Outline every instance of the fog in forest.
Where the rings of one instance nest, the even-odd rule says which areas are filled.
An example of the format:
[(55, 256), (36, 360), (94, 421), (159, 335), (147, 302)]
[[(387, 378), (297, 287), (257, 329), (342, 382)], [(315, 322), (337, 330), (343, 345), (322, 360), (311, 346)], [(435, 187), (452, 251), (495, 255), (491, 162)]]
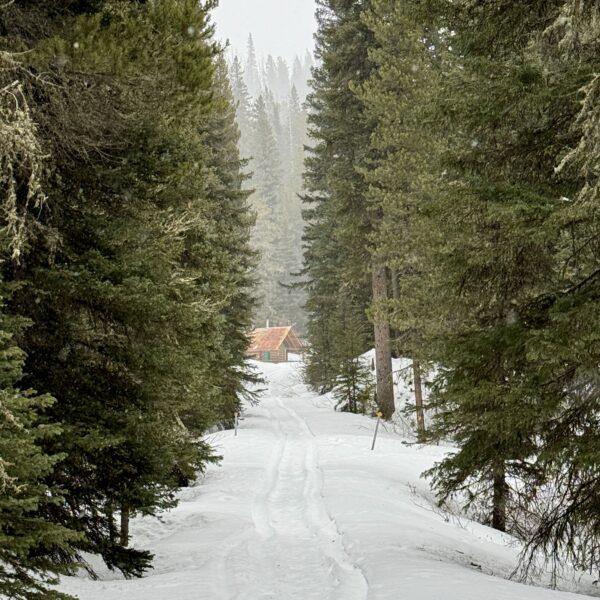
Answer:
[(247, 39), (250, 32), (254, 35), (257, 54), (265, 56), (269, 54), (284, 57), (288, 62), (292, 62), (295, 55), (302, 55), (307, 49), (313, 50), (313, 34), (316, 29), (315, 11), (316, 7), (314, 0), (220, 0), (219, 6), (214, 12), (213, 16), (217, 26), (217, 36), (223, 40), (229, 39), (232, 48), (236, 53), (245, 52)]
[(295, 324), (301, 332), (305, 325), (303, 291), (289, 286), (299, 281), (294, 276), (302, 267), (302, 176), (305, 147), (308, 143), (306, 112), (304, 106), (313, 64), (312, 51), (312, 36), (315, 25), (313, 3), (299, 0), (282, 3), (271, 0), (262, 0), (251, 3), (231, 0), (224, 0), (215, 15), (219, 38), (231, 41), (227, 54), (239, 128), (241, 133), (240, 148), (243, 157), (249, 160), (246, 169), (250, 176), (245, 187), (253, 191), (249, 201), (256, 216), (252, 242), (260, 257), (256, 276), (258, 283), (255, 324), (262, 327), (268, 322), (271, 326)]

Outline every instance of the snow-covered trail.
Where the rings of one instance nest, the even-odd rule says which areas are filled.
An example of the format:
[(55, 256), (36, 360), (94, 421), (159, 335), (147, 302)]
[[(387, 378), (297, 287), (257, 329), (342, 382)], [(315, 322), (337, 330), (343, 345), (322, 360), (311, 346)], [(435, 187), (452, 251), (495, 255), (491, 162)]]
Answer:
[(510, 545), (511, 539), (472, 522), (452, 520), (433, 508), (430, 491), (419, 475), (443, 455), (443, 449), (408, 446), (395, 433), (383, 431), (376, 452), (369, 451), (374, 421), (364, 417), (333, 412), (329, 399), (313, 395), (301, 382), (298, 365), (261, 365), (270, 384), (258, 407), (248, 407), (237, 438), (230, 431), (217, 434), (211, 440), (225, 459), (220, 466), (212, 466), (197, 486), (181, 491), (179, 506), (161, 519), (136, 519), (132, 525), (133, 543), (155, 553), (155, 568), (143, 579), (125, 581), (116, 574), (102, 570), (99, 582), (84, 578), (64, 578), (60, 588), (85, 600), (479, 600), (573, 600), (582, 596), (523, 585), (505, 579), (515, 566), (518, 550)]
[(232, 573), (227, 598), (245, 599), (262, 598), (294, 598), (344, 600), (368, 600), (368, 586), (364, 576), (345, 551), (342, 538), (335, 523), (328, 514), (323, 499), (323, 474), (318, 464), (314, 436), (306, 422), (296, 411), (286, 405), (279, 396), (271, 396), (262, 406), (276, 430), (276, 440), (264, 475), (263, 488), (253, 499), (252, 514), (254, 527), (245, 543), (239, 545), (226, 557)]

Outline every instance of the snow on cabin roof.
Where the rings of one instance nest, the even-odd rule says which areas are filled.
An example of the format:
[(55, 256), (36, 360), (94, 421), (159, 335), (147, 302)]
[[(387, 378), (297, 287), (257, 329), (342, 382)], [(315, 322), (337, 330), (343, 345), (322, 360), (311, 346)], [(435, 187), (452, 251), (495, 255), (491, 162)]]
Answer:
[(260, 328), (254, 330), (251, 335), (251, 341), (248, 352), (271, 352), (279, 350), (285, 339), (289, 336), (292, 347), (296, 349), (301, 349), (302, 345), (298, 338), (293, 330), (293, 326), (286, 327)]

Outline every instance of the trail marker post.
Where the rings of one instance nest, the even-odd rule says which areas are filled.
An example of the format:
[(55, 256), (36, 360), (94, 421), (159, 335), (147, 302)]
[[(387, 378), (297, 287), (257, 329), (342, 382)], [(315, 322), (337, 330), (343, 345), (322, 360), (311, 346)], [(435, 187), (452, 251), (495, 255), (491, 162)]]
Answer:
[(235, 437), (237, 437), (238, 433), (239, 416), (239, 412), (235, 412), (235, 418), (234, 425), (235, 433)]
[(374, 451), (378, 434), (378, 432), (381, 420), (383, 413), (378, 411), (377, 415), (377, 419), (376, 426), (373, 439), (371, 450)]

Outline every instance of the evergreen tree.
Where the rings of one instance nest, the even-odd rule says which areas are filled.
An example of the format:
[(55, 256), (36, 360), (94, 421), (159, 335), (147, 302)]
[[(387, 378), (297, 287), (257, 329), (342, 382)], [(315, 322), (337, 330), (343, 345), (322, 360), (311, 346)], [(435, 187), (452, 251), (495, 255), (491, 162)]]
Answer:
[(597, 223), (598, 180), (599, 64), (598, 50), (600, 9), (596, 3), (584, 3), (568, 0), (544, 5), (544, 21), (531, 24), (530, 64), (539, 88), (539, 104), (545, 107), (544, 128), (535, 133), (545, 141), (536, 154), (540, 166), (552, 161), (540, 179), (553, 168), (553, 215), (549, 221), (556, 263), (551, 290), (529, 304), (521, 319), (528, 319), (532, 332), (527, 342), (527, 378), (534, 386), (536, 403), (540, 407), (542, 442), (537, 466), (543, 475), (529, 481), (533, 494), (537, 493), (540, 480), (545, 483), (542, 496), (547, 498), (528, 541), (527, 559), (534, 562), (541, 552), (556, 565), (568, 560), (582, 569), (597, 571), (600, 549), (598, 499), (599, 487), (598, 472), (599, 390), (595, 367), (598, 357), (595, 333), (599, 320)]
[(259, 279), (260, 306), (256, 316), (256, 322), (261, 323), (279, 324), (281, 296), (279, 286), (284, 274), (275, 251), (282, 236), (282, 207), (281, 198), (283, 193), (281, 165), (279, 161), (278, 146), (267, 111), (267, 105), (263, 96), (259, 96), (253, 107), (252, 118), (252, 158), (251, 167), (253, 171), (252, 184), (255, 190), (251, 200), (257, 216), (257, 224), (253, 234), (254, 238), (253, 243), (261, 256)]
[[(32, 392), (23, 392), (15, 387), (22, 376), (23, 353), (15, 344), (14, 338), (20, 334), (22, 323), (15, 318), (0, 314), (0, 509), (0, 558), (4, 566), (0, 578), (0, 594), (5, 597), (25, 600), (42, 599), (61, 599), (63, 595), (50, 590), (45, 586), (56, 581), (55, 575), (65, 572), (69, 565), (67, 560), (61, 566), (52, 560), (57, 553), (74, 558), (71, 545), (78, 539), (74, 532), (39, 517), (39, 512), (49, 505), (57, 505), (63, 502), (61, 491), (44, 483), (44, 477), (50, 473), (61, 457), (46, 454), (42, 448), (43, 442), (61, 434), (60, 426), (44, 424), (39, 415), (55, 401), (50, 396), (37, 396)], [(6, 285), (1, 290), (6, 294)]]
[(305, 154), (305, 149), (309, 141), (307, 133), (307, 116), (306, 111), (302, 108), (299, 94), (296, 87), (293, 85), (289, 98), (289, 119), (288, 130), (289, 140), (288, 144), (290, 149), (290, 168), (289, 172), (290, 182), (290, 188), (298, 192), (302, 191)]
[[(304, 331), (305, 318), (303, 309), (304, 295), (293, 283), (292, 275), (301, 269), (301, 234), (303, 227), (301, 204), (298, 195), (301, 189), (301, 179), (298, 174), (304, 151), (303, 146), (306, 135), (306, 121), (301, 119), (304, 113), (298, 104), (291, 105), (287, 93), (281, 98), (276, 92), (278, 87), (276, 62), (267, 56), (264, 79), (267, 85), (262, 95), (265, 108), (266, 120), (260, 125), (250, 117), (251, 104), (245, 83), (245, 78), (235, 58), (231, 66), (232, 87), (238, 106), (237, 114), (241, 135), (240, 145), (243, 156), (251, 158), (255, 151), (257, 157), (263, 156), (265, 147), (269, 148), (267, 155), (274, 158), (262, 160), (251, 160), (248, 165), (252, 172), (245, 185), (248, 190), (256, 190), (250, 200), (257, 211), (257, 222), (252, 245), (263, 255), (256, 272), (256, 278), (261, 289), (254, 320), (255, 326), (264, 326), (268, 317), (270, 324), (295, 324), (300, 332)], [(264, 190), (264, 182), (271, 179), (278, 189), (267, 207), (261, 196)], [(267, 124), (275, 143), (269, 142), (265, 145), (264, 131)]]
[(274, 92), (278, 92), (278, 79), (277, 66), (275, 61), (269, 53), (266, 62), (264, 79), (266, 88)]
[(298, 56), (296, 56), (293, 63), (292, 70), (291, 83), (292, 87), (296, 89), (296, 92), (300, 98), (304, 99), (308, 93), (307, 82), (309, 74), (306, 73), (302, 64)]
[[(583, 411), (578, 390), (586, 368), (565, 345), (571, 334), (560, 326), (568, 321), (572, 332), (580, 304), (568, 290), (586, 295), (592, 261), (580, 289), (569, 271), (574, 257), (564, 244), (579, 248), (576, 231), (563, 229), (576, 189), (591, 189), (576, 175), (555, 170), (564, 157), (559, 139), (572, 139), (577, 148), (577, 92), (594, 70), (591, 47), (576, 43), (577, 57), (572, 64), (552, 34), (562, 27), (565, 2), (507, 6), (498, 11), (486, 4), (391, 3), (378, 0), (368, 22), (382, 47), (371, 55), (380, 68), (365, 94), (380, 124), (373, 144), (383, 155), (371, 177), (375, 184), (373, 199), (385, 207), (379, 244), (393, 267), (399, 270), (403, 295), (392, 307), (392, 315), (415, 354), (439, 366), (433, 401), (438, 411), (434, 436), (457, 440), (459, 448), (432, 472), (442, 497), (461, 491), (478, 506), (482, 519), (497, 528), (528, 534), (520, 517), (550, 472), (564, 485), (566, 472), (577, 479), (590, 465), (573, 469), (580, 444), (570, 444), (570, 457), (564, 442), (580, 436), (562, 435), (570, 426), (557, 415), (571, 414), (571, 425), (581, 433), (583, 421), (595, 429), (588, 396)], [(558, 514), (549, 510), (531, 548), (565, 544), (579, 559), (577, 537), (550, 525)], [(577, 518), (587, 549), (593, 547), (589, 529)], [(448, 44), (436, 37), (443, 31), (455, 32)], [(586, 321), (589, 327), (592, 306), (585, 302)], [(549, 79), (550, 71), (569, 75)], [(583, 498), (574, 493), (573, 506)]]
[[(270, 126), (277, 144), (277, 154), (282, 165), (282, 170), (284, 165), (289, 164), (289, 147), (288, 138), (285, 133), (281, 112), (282, 108), (281, 103), (276, 98), (270, 89), (266, 88), (263, 96), (265, 103)], [(281, 175), (283, 179), (283, 171)]]
[(431, 208), (433, 237), (437, 242), (426, 269), (433, 287), (428, 292), (430, 298), (438, 297), (437, 312), (444, 326), (432, 336), (429, 357), (441, 366), (433, 397), (438, 412), (434, 436), (456, 439), (460, 449), (438, 465), (434, 480), (443, 497), (458, 491), (467, 491), (471, 501), (478, 502), (482, 520), (501, 530), (516, 529), (520, 486), (511, 486), (510, 481), (521, 481), (531, 473), (530, 457), (535, 454), (541, 406), (535, 404), (530, 383), (525, 379), (527, 324), (515, 315), (534, 297), (544, 292), (553, 268), (544, 226), (557, 198), (543, 179), (552, 174), (550, 161), (536, 173), (528, 159), (532, 152), (543, 152), (544, 139), (535, 133), (540, 123), (534, 116), (539, 107), (539, 81), (526, 75), (532, 65), (526, 55), (526, 38), (516, 31), (532, 21), (528, 10), (512, 8), (496, 21), (486, 10), (485, 21), (472, 22), (474, 15), (464, 6), (448, 13), (458, 34), (453, 41), (439, 107), (444, 114), (449, 148), (443, 160), (446, 173), (445, 187), (440, 186)]
[(244, 159), (248, 159), (251, 153), (249, 143), (250, 119), (251, 106), (252, 102), (245, 80), (241, 62), (236, 55), (229, 69), (232, 93), (236, 109), (236, 119), (237, 125), (240, 131), (239, 150), (241, 155)]
[(373, 374), (361, 354), (370, 337), (370, 328), (359, 315), (353, 314), (357, 307), (357, 303), (350, 297), (343, 296), (337, 298), (338, 318), (335, 325), (341, 328), (335, 332), (334, 338), (341, 345), (336, 348), (339, 362), (336, 366), (337, 376), (333, 385), (333, 395), (337, 402), (336, 409), (352, 413), (370, 414), (373, 404), (375, 387)]
[[(14, 289), (0, 282), (0, 558), (3, 566), (0, 575), (0, 596), (18, 599), (59, 599), (65, 596), (49, 589), (47, 585), (56, 581), (56, 576), (73, 566), (74, 553), (70, 545), (78, 539), (75, 533), (40, 517), (39, 511), (48, 505), (60, 504), (63, 500), (60, 490), (45, 483), (44, 479), (61, 457), (45, 453), (42, 447), (45, 441), (61, 434), (60, 424), (44, 423), (41, 414), (55, 401), (49, 396), (37, 396), (32, 390), (22, 391), (19, 387), (25, 355), (16, 343), (22, 337), (27, 321), (5, 313), (4, 303)], [(17, 265), (35, 239), (49, 234), (30, 210), (43, 211), (47, 202), (43, 178), (45, 157), (37, 128), (24, 90), (28, 83), (28, 73), (21, 68), (20, 58), (16, 53), (2, 52), (0, 59), (0, 201), (2, 208), (0, 243), (5, 259)], [(56, 564), (54, 558), (59, 553), (65, 557), (62, 564)]]
[(306, 51), (304, 56), (303, 65), (304, 75), (308, 80), (312, 74), (312, 70), (315, 65), (312, 52)]
[[(247, 244), (250, 220), (246, 211), (230, 94), (215, 72), (216, 51), (206, 9), (192, 0), (167, 0), (157, 3), (70, 5), (57, 10), (40, 3), (7, 7), (1, 29), (10, 23), (15, 45), (31, 47), (23, 73), (32, 74), (23, 90), (42, 136), (40, 144), (49, 166), (42, 172), (14, 171), (18, 190), (40, 175), (49, 209), (30, 196), (20, 214), (37, 216), (43, 235), (32, 236), (22, 248), (20, 264), (4, 264), (5, 279), (21, 283), (7, 309), (33, 321), (21, 343), (27, 354), (25, 385), (53, 394), (57, 402), (45, 408), (44, 417), (49, 423), (62, 423), (63, 434), (42, 441), (49, 456), (62, 455), (46, 478), (48, 486), (61, 488), (65, 502), (40, 504), (38, 516), (82, 532), (75, 549), (101, 553), (109, 565), (135, 576), (149, 565), (150, 554), (129, 548), (129, 518), (137, 513), (151, 514), (173, 505), (176, 488), (189, 482), (214, 456), (199, 436), (214, 423), (233, 418), (246, 377), (241, 370), (250, 315), (249, 272), (252, 255)], [(68, 560), (73, 548), (58, 549), (53, 559)]]
[(252, 36), (250, 33), (248, 40), (247, 47), (247, 53), (245, 69), (246, 83), (250, 95), (255, 99), (262, 93), (262, 87), (261, 83), (257, 57)]
[(285, 98), (289, 95), (290, 87), (290, 79), (289, 68), (286, 62), (282, 57), (278, 57), (277, 62), (277, 88), (276, 88), (280, 98)]
[(534, 7), (513, 6), (493, 18), (491, 12), (462, 7), (451, 13), (458, 35), (451, 45), (463, 53), (446, 92), (464, 84), (463, 92), (452, 97), (454, 113), (450, 113), (449, 185), (436, 206), (439, 231), (443, 219), (446, 236), (444, 254), (437, 257), (439, 279), (452, 300), (453, 329), (437, 347), (446, 370), (436, 401), (441, 402), (440, 432), (458, 437), (461, 450), (439, 467), (440, 485), (447, 492), (464, 486), (481, 485), (488, 488), (492, 525), (503, 530), (518, 516), (521, 485), (510, 489), (510, 481), (531, 482), (534, 490), (541, 477), (542, 464), (531, 465), (531, 456), (539, 456), (540, 435), (563, 409), (564, 392), (568, 387), (562, 368), (552, 361), (559, 351), (542, 341), (559, 323), (546, 322), (549, 299), (571, 285), (561, 277), (560, 233), (553, 227), (575, 183), (554, 171), (561, 158), (560, 143), (575, 117), (576, 103), (567, 89), (575, 93), (589, 64), (556, 82), (546, 76), (533, 45), (558, 16), (563, 3), (539, 3)]
[[(388, 324), (378, 309), (387, 296), (387, 278), (384, 265), (376, 254), (372, 254), (369, 239), (379, 214), (369, 210), (366, 197), (367, 189), (364, 172), (368, 162), (368, 148), (374, 125), (356, 92), (372, 73), (367, 51), (373, 46), (373, 37), (361, 19), (369, 2), (333, 1), (320, 1), (318, 10), (317, 57), (322, 63), (313, 72), (313, 93), (309, 96), (311, 133), (315, 144), (307, 164), (306, 186), (309, 209), (305, 212), (308, 223), (305, 236), (307, 246), (304, 274), (307, 280), (309, 323), (309, 338), (312, 348), (307, 371), (310, 383), (317, 387), (328, 386), (336, 379), (337, 360), (318, 356), (331, 345), (327, 340), (337, 328), (335, 302), (324, 302), (324, 296), (339, 298), (347, 288), (353, 289), (352, 298), (360, 303), (352, 313), (359, 317), (374, 301), (376, 305), (372, 315), (375, 326), (375, 343), (377, 355), (377, 400), (387, 419), (394, 411)], [(333, 253), (341, 258), (328, 263), (326, 257)], [(331, 341), (334, 347), (344, 346), (338, 341)]]
[(226, 63), (219, 55), (212, 93), (217, 103), (202, 128), (205, 143), (210, 152), (206, 165), (207, 199), (213, 207), (214, 223), (208, 236), (199, 238), (193, 254), (205, 283), (211, 282), (212, 293), (221, 309), (218, 318), (213, 322), (215, 344), (210, 347), (210, 377), (215, 386), (214, 401), (209, 423), (225, 420), (233, 421), (234, 414), (241, 410), (241, 398), (248, 394), (246, 384), (257, 381), (246, 369), (247, 332), (251, 329), (254, 305), (254, 281), (252, 274), (256, 265), (256, 256), (250, 245), (252, 230), (255, 224), (248, 202), (250, 192), (243, 189), (245, 160), (240, 159), (239, 145), (240, 133), (236, 123), (236, 113)]
[(378, 42), (369, 55), (376, 67), (372, 77), (361, 89), (361, 98), (377, 125), (371, 139), (371, 146), (376, 157), (365, 171), (370, 185), (368, 197), (371, 208), (382, 216), (376, 223), (373, 239), (378, 253), (390, 272), (393, 297), (379, 308), (393, 326), (395, 351), (399, 356), (413, 357), (415, 398), (419, 438), (424, 438), (424, 419), (419, 381), (423, 337), (430, 323), (435, 323), (436, 308), (427, 302), (427, 295), (419, 292), (424, 286), (423, 278), (427, 271), (422, 259), (431, 245), (431, 233), (423, 218), (439, 167), (436, 161), (441, 145), (432, 126), (434, 120), (433, 105), (442, 62), (441, 51), (443, 44), (434, 25), (440, 16), (432, 10), (436, 3), (398, 2), (378, 0), (364, 19)]

